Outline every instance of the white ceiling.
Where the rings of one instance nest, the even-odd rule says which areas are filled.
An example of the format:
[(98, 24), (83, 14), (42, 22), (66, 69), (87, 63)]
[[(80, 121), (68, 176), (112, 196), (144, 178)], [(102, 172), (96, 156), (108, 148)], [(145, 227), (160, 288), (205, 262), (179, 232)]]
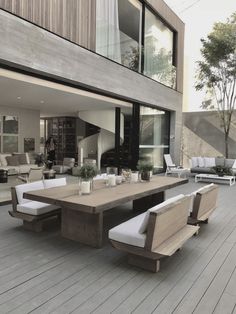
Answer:
[(51, 82), (10, 71), (0, 68), (0, 105), (7, 106), (30, 109), (40, 110), (40, 115), (42, 116), (77, 115), (77, 111), (105, 109), (117, 107), (126, 108), (132, 108), (130, 103), (107, 97), (60, 84)]

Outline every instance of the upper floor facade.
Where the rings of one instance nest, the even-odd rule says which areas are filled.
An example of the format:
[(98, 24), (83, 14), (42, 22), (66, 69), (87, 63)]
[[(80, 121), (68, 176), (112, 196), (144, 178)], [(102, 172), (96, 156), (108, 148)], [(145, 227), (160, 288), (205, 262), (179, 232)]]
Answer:
[(62, 0), (0, 0), (0, 8), (10, 12), (52, 32), (85, 48), (151, 79), (181, 93), (183, 89), (183, 56), (184, 34), (184, 24), (168, 6), (161, 0), (72, 0), (68, 1)]

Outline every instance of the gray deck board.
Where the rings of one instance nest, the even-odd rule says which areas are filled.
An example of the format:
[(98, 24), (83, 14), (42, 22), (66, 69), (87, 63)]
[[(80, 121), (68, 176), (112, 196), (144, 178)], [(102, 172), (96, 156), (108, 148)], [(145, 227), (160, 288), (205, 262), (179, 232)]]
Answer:
[[(217, 209), (210, 219), (208, 225), (202, 225), (198, 236), (191, 238), (180, 251), (171, 257), (161, 260), (161, 269), (159, 273), (153, 274), (128, 265), (125, 254), (114, 250), (108, 242), (102, 249), (98, 250), (61, 238), (58, 225), (48, 226), (42, 233), (38, 234), (23, 230), (20, 221), (10, 217), (7, 212), (11, 205), (0, 206), (0, 313), (13, 313), (24, 314), (28, 313), (41, 314), (94, 313), (99, 314), (114, 313), (118, 314), (127, 313), (176, 313), (214, 313), (219, 314), (236, 313), (236, 219), (235, 202), (236, 186), (220, 185), (220, 195)], [(111, 211), (106, 219), (106, 223), (116, 224), (130, 216), (130, 204), (114, 210), (114, 216)], [(195, 184), (191, 178), (189, 184), (175, 188), (167, 193), (167, 197), (174, 196), (181, 192), (189, 193), (204, 185), (200, 183)]]

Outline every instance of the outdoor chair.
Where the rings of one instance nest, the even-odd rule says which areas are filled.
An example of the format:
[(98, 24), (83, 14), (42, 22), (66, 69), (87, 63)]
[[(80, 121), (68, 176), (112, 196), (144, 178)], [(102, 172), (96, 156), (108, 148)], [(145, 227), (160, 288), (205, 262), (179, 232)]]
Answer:
[(43, 167), (38, 167), (36, 168), (32, 168), (30, 169), (28, 174), (24, 175), (19, 175), (17, 178), (21, 181), (25, 183), (28, 183), (40, 180), (43, 178)]
[(172, 255), (183, 246), (184, 242), (198, 232), (199, 226), (191, 226), (187, 224), (189, 204), (191, 199), (190, 196), (185, 196), (181, 194), (153, 207), (146, 212), (131, 219), (117, 226), (109, 231), (109, 237), (114, 248), (127, 252), (128, 254), (128, 262), (133, 265), (155, 272), (159, 271), (160, 262), (159, 260), (163, 257)]
[(208, 223), (209, 216), (211, 215), (216, 208), (218, 195), (218, 189), (219, 191), (218, 185), (212, 183), (203, 187), (192, 193), (191, 193), (190, 197), (192, 198), (190, 208), (190, 215), (188, 219), (188, 224), (195, 225), (196, 225), (202, 222), (207, 223)]
[(63, 160), (63, 164), (61, 165), (54, 165), (53, 164), (52, 169), (57, 172), (55, 173), (62, 174), (69, 172), (74, 166), (75, 164), (75, 158), (64, 158)]
[(166, 165), (166, 170), (165, 175), (167, 176), (169, 174), (177, 174), (179, 178), (181, 175), (185, 175), (186, 176), (189, 171), (187, 168), (184, 168), (180, 166), (176, 166), (173, 162), (171, 157), (170, 154), (164, 154), (164, 158)]

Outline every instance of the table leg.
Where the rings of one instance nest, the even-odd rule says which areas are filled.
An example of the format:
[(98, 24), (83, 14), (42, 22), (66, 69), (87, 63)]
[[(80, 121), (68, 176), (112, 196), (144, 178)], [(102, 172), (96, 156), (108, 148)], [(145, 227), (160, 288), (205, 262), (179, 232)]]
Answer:
[(62, 210), (61, 233), (63, 237), (94, 247), (99, 248), (102, 246), (103, 224), (103, 213), (91, 214), (78, 211), (63, 207)]
[(165, 191), (154, 194), (141, 198), (138, 199), (133, 201), (133, 210), (141, 211), (146, 210), (164, 201), (165, 199)]

